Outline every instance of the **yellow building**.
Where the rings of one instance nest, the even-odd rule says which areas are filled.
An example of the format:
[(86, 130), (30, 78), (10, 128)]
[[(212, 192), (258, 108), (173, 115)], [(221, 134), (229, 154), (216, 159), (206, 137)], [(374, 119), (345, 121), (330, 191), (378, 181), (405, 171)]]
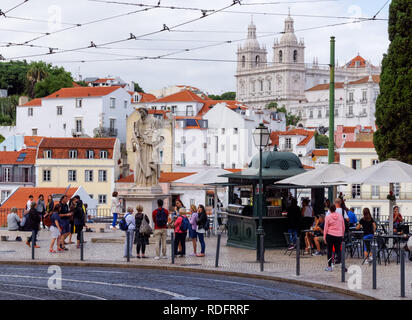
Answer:
[(120, 141), (116, 138), (43, 138), (38, 148), (36, 159), (36, 187), (75, 187), (82, 186), (90, 196), (97, 201), (98, 205), (99, 215), (106, 214), (110, 214), (112, 194), (115, 187), (115, 181), (119, 179), (120, 173)]
[[(172, 120), (167, 117), (168, 111), (162, 110), (155, 110), (149, 109), (149, 114), (160, 119), (163, 119), (163, 128), (161, 128), (159, 134), (164, 137), (164, 141), (162, 143), (159, 147), (159, 152), (158, 156), (160, 167), (160, 171), (167, 172), (172, 172), (172, 161), (173, 157), (172, 154), (173, 150), (172, 141)], [(133, 135), (133, 131), (135, 127), (135, 123), (140, 119), (140, 115), (138, 111), (134, 111), (127, 119), (126, 145), (127, 157), (127, 162), (129, 165), (129, 169), (134, 170), (135, 166), (135, 154), (132, 147), (131, 140)]]
[[(352, 184), (352, 185), (343, 186), (339, 187), (339, 191), (343, 193), (346, 200), (346, 206), (355, 208), (355, 213), (361, 214), (364, 207), (368, 207), (374, 217), (389, 216), (389, 202), (386, 197), (389, 193), (389, 186), (383, 186), (361, 185)], [(361, 169), (369, 167), (379, 162), (377, 154), (372, 141), (347, 141), (339, 151), (340, 157), (340, 163), (354, 169)], [(400, 213), (405, 217), (412, 216), (412, 184), (408, 183), (394, 184), (394, 191), (396, 199), (396, 204), (400, 209)]]

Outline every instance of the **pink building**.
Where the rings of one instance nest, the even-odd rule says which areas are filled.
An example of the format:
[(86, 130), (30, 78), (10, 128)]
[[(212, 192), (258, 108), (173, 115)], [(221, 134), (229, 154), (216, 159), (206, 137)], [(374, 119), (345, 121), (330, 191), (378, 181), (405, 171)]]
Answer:
[(371, 126), (366, 126), (362, 127), (361, 125), (353, 126), (348, 126), (338, 125), (335, 131), (334, 136), (335, 144), (336, 148), (342, 148), (344, 143), (348, 141), (361, 141), (370, 140), (373, 133), (373, 130)]

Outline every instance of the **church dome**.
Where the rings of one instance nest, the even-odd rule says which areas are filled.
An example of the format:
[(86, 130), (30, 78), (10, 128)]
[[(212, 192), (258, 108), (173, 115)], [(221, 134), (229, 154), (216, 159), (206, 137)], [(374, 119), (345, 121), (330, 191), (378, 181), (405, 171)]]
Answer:
[(280, 43), (283, 44), (287, 44), (291, 43), (295, 44), (297, 43), (297, 39), (295, 34), (294, 33), (294, 22), (293, 18), (289, 15), (288, 16), (285, 20), (284, 25), (284, 33), (281, 38)]
[(248, 35), (247, 39), (244, 44), (244, 49), (260, 49), (260, 46), (258, 40), (257, 42), (256, 33), (256, 26), (255, 26), (252, 21), (251, 23), (248, 27)]

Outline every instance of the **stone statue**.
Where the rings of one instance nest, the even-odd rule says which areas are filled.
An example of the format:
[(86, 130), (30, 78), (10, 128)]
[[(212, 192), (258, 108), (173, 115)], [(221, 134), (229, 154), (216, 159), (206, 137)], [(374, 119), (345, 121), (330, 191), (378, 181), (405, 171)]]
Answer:
[(149, 116), (147, 108), (141, 108), (137, 110), (140, 114), (140, 119), (135, 124), (132, 140), (133, 151), (135, 155), (134, 181), (137, 186), (152, 186), (157, 185), (160, 173), (158, 161), (158, 147), (165, 137), (159, 135), (158, 131), (162, 126), (162, 121)]

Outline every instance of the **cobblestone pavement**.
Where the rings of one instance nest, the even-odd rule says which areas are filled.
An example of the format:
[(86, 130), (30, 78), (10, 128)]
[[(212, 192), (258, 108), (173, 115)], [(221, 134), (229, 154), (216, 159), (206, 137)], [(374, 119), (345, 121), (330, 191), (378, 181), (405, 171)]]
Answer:
[[(406, 259), (405, 268), (406, 281), (405, 292), (406, 298), (401, 298), (400, 283), (400, 266), (393, 258), (389, 265), (377, 265), (377, 290), (372, 290), (372, 265), (362, 264), (363, 259), (346, 259), (347, 270), (345, 283), (341, 283), (341, 269), (336, 266), (332, 272), (325, 272), (326, 262), (326, 256), (317, 256), (305, 255), (300, 258), (300, 275), (296, 277), (296, 257), (294, 252), (291, 256), (283, 254), (286, 249), (266, 250), (265, 257), (264, 272), (260, 272), (260, 264), (256, 262), (256, 251), (252, 250), (230, 247), (226, 245), (226, 236), (222, 235), (219, 263), (219, 267), (215, 268), (216, 247), (217, 243), (216, 236), (206, 237), (206, 257), (189, 256), (193, 251), (191, 240), (186, 242), (186, 258), (176, 257), (173, 265), (171, 261), (171, 246), (168, 242), (167, 253), (168, 259), (154, 260), (154, 239), (150, 238), (150, 244), (146, 250), (147, 259), (137, 259), (134, 245), (133, 250), (133, 256), (128, 263), (123, 256), (123, 252), (125, 237), (124, 232), (117, 230), (108, 230), (107, 225), (104, 233), (96, 232), (84, 233), (84, 263), (109, 264), (118, 264), (136, 266), (177, 267), (201, 270), (209, 272), (218, 271), (249, 274), (252, 278), (255, 275), (285, 279), (289, 281), (310, 283), (316, 286), (329, 286), (379, 299), (388, 299), (395, 300), (412, 299), (412, 262)], [(40, 248), (35, 250), (35, 261), (80, 263), (80, 250), (74, 245), (68, 245), (69, 250), (61, 253), (49, 253), (50, 236), (48, 231), (40, 231), (38, 244)], [(23, 261), (31, 261), (31, 249), (25, 243), (24, 238), (22, 242), (10, 241), (0, 241), (0, 262)], [(103, 226), (94, 225), (97, 232)], [(76, 241), (77, 236), (73, 235), (72, 242)]]

